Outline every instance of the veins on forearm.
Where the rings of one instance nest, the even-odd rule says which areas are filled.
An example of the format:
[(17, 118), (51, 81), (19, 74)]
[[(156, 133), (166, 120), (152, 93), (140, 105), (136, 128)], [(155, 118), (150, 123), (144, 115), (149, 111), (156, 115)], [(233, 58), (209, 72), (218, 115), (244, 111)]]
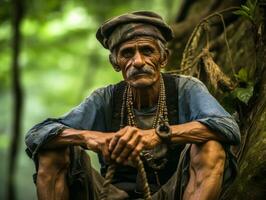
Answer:
[(173, 143), (201, 143), (205, 142), (209, 140), (224, 141), (224, 138), (220, 136), (213, 131), (211, 130), (207, 127), (199, 122), (193, 121), (195, 122), (191, 122), (179, 125), (172, 126), (172, 139), (171, 139)]
[(70, 146), (78, 145), (83, 146), (84, 144), (84, 139), (83, 132), (78, 130), (72, 129), (65, 129), (55, 137), (50, 140), (41, 147), (44, 149), (49, 149), (60, 148)]

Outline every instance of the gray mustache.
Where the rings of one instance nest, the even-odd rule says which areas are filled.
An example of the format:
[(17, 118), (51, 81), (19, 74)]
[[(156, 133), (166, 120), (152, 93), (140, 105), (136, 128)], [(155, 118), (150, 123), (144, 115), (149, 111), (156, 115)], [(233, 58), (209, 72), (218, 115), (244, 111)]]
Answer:
[(143, 67), (139, 69), (137, 68), (132, 67), (132, 68), (127, 71), (127, 77), (130, 78), (132, 76), (136, 76), (136, 75), (145, 73), (148, 74), (154, 74), (154, 72), (153, 68), (152, 68), (148, 66), (143, 66)]

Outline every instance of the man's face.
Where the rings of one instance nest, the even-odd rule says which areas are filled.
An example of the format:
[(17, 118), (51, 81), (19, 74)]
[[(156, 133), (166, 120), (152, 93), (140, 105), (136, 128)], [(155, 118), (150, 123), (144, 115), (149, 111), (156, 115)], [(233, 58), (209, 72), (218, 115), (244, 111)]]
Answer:
[(124, 78), (132, 87), (141, 88), (145, 87), (150, 86), (159, 80), (160, 75), (161, 55), (160, 49), (156, 40), (152, 38), (146, 37), (139, 37), (125, 42), (121, 44), (118, 50), (117, 55), (117, 63), (121, 70)]

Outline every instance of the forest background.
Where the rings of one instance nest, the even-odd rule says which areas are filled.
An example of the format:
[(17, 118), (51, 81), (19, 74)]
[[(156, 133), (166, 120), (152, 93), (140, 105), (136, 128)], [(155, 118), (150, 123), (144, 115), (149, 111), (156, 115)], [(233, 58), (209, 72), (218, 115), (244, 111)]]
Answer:
[[(117, 82), (122, 79), (121, 75), (113, 70), (108, 60), (109, 52), (102, 47), (95, 37), (96, 30), (106, 19), (127, 12), (138, 10), (151, 10), (157, 12), (172, 25), (175, 33), (175, 40), (168, 46), (173, 52), (167, 70), (180, 70), (175, 72), (196, 76), (206, 84), (212, 93), (238, 121), (241, 129), (242, 137), (242, 145), (235, 148), (240, 166), (240, 175), (232, 189), (224, 199), (259, 199), (265, 195), (266, 159), (265, 142), (266, 98), (266, 81), (261, 78), (266, 76), (265, 63), (265, 1), (203, 0), (90, 0), (85, 1), (79, 0), (0, 0), (0, 134), (0, 199), (36, 199), (36, 191), (31, 177), (35, 170), (33, 163), (26, 155), (25, 150), (24, 137), (27, 131), (35, 124), (49, 117), (59, 117), (77, 105), (95, 89)], [(94, 167), (99, 168), (97, 157), (92, 153)], [(249, 151), (249, 146), (254, 146), (255, 151)], [(217, 17), (207, 18), (215, 12)], [(252, 184), (251, 190), (246, 189)]]
[[(101, 46), (95, 37), (96, 30), (100, 24), (110, 17), (135, 10), (152, 10), (158, 12), (164, 17), (168, 19), (175, 15), (178, 7), (178, 1), (152, 0), (153, 1), (133, 0), (129, 1), (115, 0), (91, 0), (87, 1), (77, 0), (27, 0), (23, 2), (24, 11), (20, 29), (21, 31), (21, 45), (19, 62), (19, 66), (23, 95), (23, 106), (21, 130), (21, 136), (19, 140), (19, 149), (15, 174), (15, 192), (18, 200), (23, 200), (36, 199), (35, 187), (32, 179), (32, 175), (35, 171), (33, 163), (27, 156), (25, 152), (24, 136), (29, 129), (35, 124), (49, 117), (57, 117), (61, 116), (79, 103), (95, 89), (110, 84), (118, 82), (122, 78), (120, 74), (115, 72), (109, 63), (108, 58), (109, 52)], [(11, 0), (0, 0), (0, 105), (0, 199), (6, 199), (9, 149), (13, 122), (14, 97), (12, 93), (12, 30), (12, 17), (15, 11)], [(98, 166), (97, 159), (94, 159), (94, 165)], [(173, 7), (173, 13), (169, 12)]]

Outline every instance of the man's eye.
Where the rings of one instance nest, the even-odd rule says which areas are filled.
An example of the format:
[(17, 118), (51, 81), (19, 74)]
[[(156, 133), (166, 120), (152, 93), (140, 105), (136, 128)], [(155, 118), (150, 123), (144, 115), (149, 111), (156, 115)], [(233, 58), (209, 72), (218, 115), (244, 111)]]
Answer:
[(144, 55), (150, 55), (154, 52), (153, 49), (146, 47), (141, 50)]
[(129, 50), (125, 50), (121, 52), (121, 55), (126, 58), (129, 58), (133, 56), (133, 51)]

